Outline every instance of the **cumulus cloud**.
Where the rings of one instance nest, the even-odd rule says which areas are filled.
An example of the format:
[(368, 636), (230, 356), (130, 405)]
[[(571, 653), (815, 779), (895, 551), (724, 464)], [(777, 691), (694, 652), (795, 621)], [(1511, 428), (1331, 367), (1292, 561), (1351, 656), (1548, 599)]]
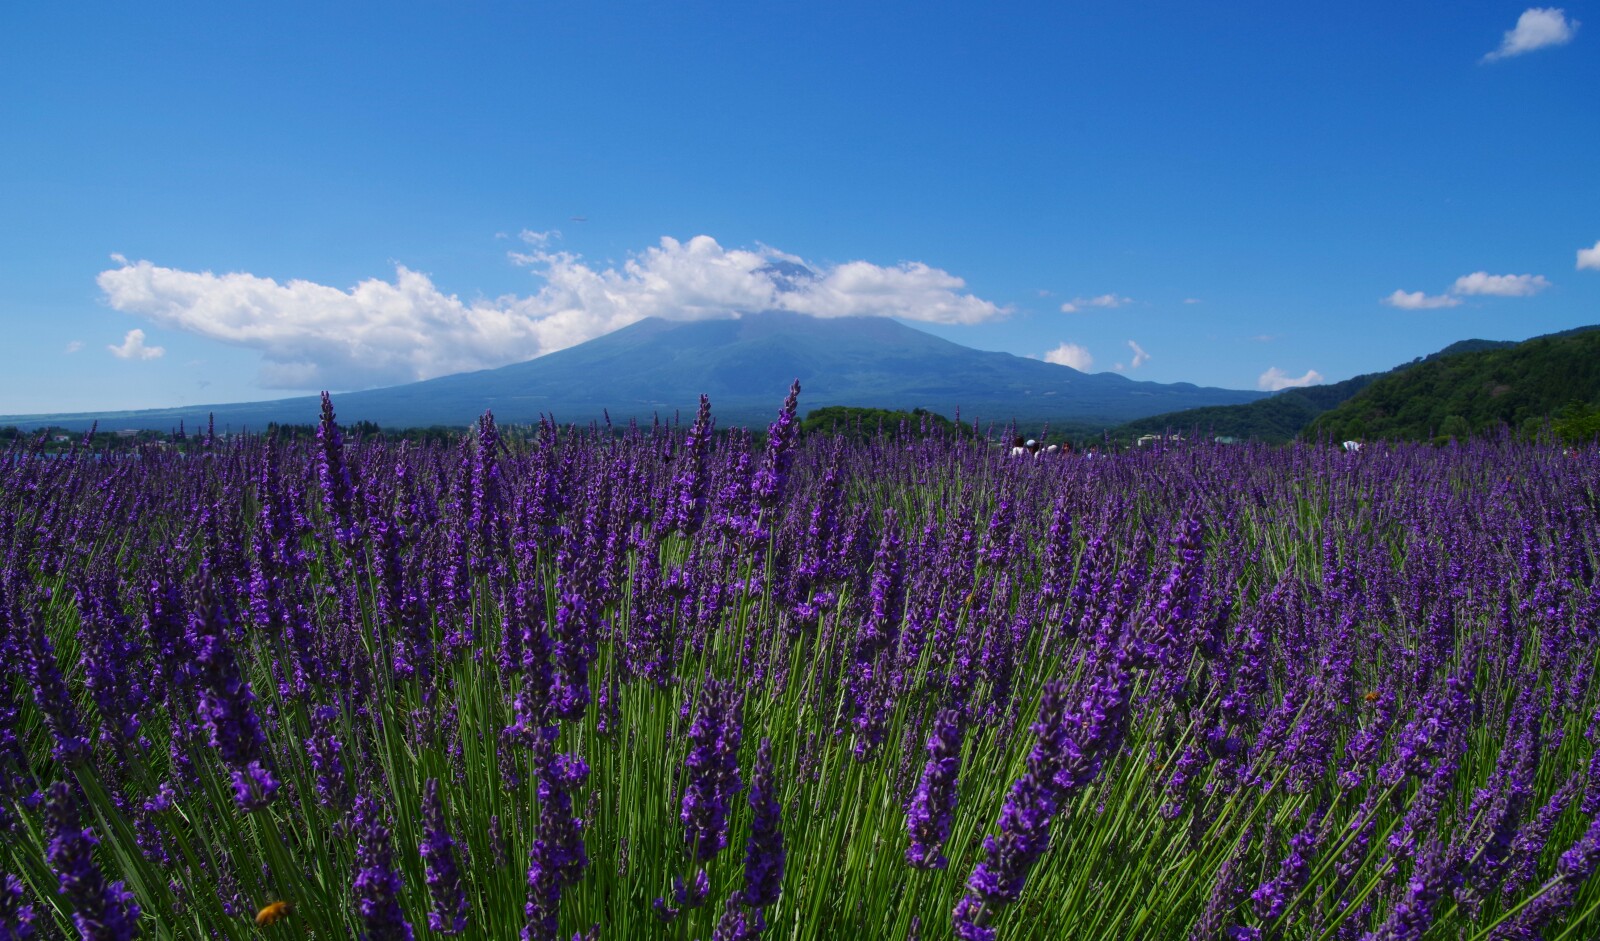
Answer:
[(80, 340), (72, 340), (66, 345), (64, 353), (71, 354), (81, 351), (84, 347), (84, 343)]
[(1308, 369), (1306, 373), (1299, 377), (1292, 377), (1274, 365), (1258, 377), (1258, 389), (1274, 392), (1289, 388), (1297, 388), (1320, 384), (1324, 381), (1324, 377), (1314, 369)]
[(1062, 304), (1060, 308), (1061, 312), (1066, 313), (1078, 312), (1088, 308), (1104, 308), (1113, 309), (1123, 306), (1132, 302), (1132, 298), (1113, 294), (1104, 294), (1098, 296), (1086, 298), (1078, 297)]
[(143, 330), (135, 328), (126, 333), (121, 345), (108, 345), (107, 349), (118, 358), (133, 360), (146, 360), (158, 358), (166, 354), (163, 346), (145, 346), (145, 334)]
[[(1462, 296), (1525, 297), (1535, 295), (1552, 285), (1543, 275), (1522, 274), (1492, 275), (1483, 270), (1457, 278), (1446, 294), (1428, 295), (1421, 291), (1409, 292), (1398, 290), (1382, 299), (1382, 303), (1401, 309), (1414, 310), (1445, 308), (1460, 306)], [(1584, 267), (1584, 250), (1579, 251), (1579, 267)]]
[(1551, 283), (1541, 275), (1491, 275), (1482, 270), (1456, 279), (1451, 292), (1460, 295), (1520, 296), (1531, 296), (1549, 287)]
[(554, 249), (557, 233), (523, 232), (524, 251), (510, 253), (511, 261), (529, 268), (543, 284), (531, 295), (468, 300), (440, 291), (427, 275), (398, 265), (394, 280), (367, 279), (346, 290), (303, 280), (279, 281), (246, 273), (191, 272), (113, 256), (120, 266), (100, 273), (98, 283), (111, 307), (160, 324), (262, 353), (261, 384), (276, 388), (365, 388), (520, 362), (586, 341), (648, 317), (684, 320), (731, 318), (748, 311), (783, 310), (820, 317), (881, 316), (950, 324), (973, 324), (1005, 316), (1011, 310), (970, 294), (962, 278), (915, 261), (886, 267), (859, 260), (818, 268), (772, 248), (726, 249), (706, 235), (683, 242), (668, 237), (616, 267), (590, 266), (579, 255)]
[(1458, 298), (1447, 295), (1426, 295), (1423, 291), (1408, 292), (1397, 290), (1390, 295), (1382, 299), (1382, 303), (1401, 309), (1410, 310), (1445, 308), (1457, 306), (1462, 303)]
[(1600, 271), (1600, 240), (1596, 241), (1594, 248), (1582, 248), (1577, 251), (1577, 270), (1588, 269)]
[(1501, 45), (1483, 57), (1481, 62), (1491, 62), (1524, 54), (1538, 49), (1566, 44), (1572, 39), (1579, 25), (1579, 21), (1566, 19), (1563, 8), (1531, 8), (1524, 11), (1519, 17), (1515, 28), (1504, 33)]
[(1133, 352), (1133, 356), (1130, 365), (1130, 369), (1136, 369), (1151, 358), (1149, 355), (1137, 342), (1128, 339), (1127, 344)]
[(1064, 342), (1059, 347), (1044, 354), (1044, 360), (1047, 362), (1067, 366), (1080, 371), (1087, 372), (1092, 368), (1093, 358), (1085, 346)]

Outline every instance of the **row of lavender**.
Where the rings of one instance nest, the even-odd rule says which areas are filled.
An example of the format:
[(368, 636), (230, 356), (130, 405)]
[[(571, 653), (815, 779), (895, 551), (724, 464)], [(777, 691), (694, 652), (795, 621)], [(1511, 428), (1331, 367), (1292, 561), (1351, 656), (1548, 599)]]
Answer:
[(793, 393), (763, 444), (714, 434), (707, 404), (686, 428), (541, 429), (508, 444), (488, 417), (457, 450), (342, 442), (329, 404), (314, 446), (245, 439), (106, 460), (9, 452), (0, 472), (0, 937), (252, 937), (287, 926), (309, 938), (828, 937), (849, 930), (887, 937), (1262, 938), (1583, 938), (1597, 931), (1600, 902), (1600, 695), (1591, 689), (1600, 619), (1600, 457), (1502, 443), (1344, 455), (1323, 448), (1207, 448), (1017, 462), (968, 438), (795, 439)]

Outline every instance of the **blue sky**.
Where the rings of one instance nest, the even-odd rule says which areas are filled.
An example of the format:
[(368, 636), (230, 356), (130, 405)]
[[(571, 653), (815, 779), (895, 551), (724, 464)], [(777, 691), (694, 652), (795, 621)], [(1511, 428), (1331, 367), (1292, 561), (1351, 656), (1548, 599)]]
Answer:
[[(1600, 321), (1600, 7), (1485, 3), (1203, 4), (485, 3), (277, 4), (255, 12), (224, 4), (8, 4), (0, 13), (0, 314), (8, 354), (0, 371), (0, 413), (200, 404), (397, 382), (536, 356), (650, 315), (709, 318), (760, 302), (818, 314), (890, 315), (958, 342), (1151, 379), (1254, 389), (1387, 368), (1465, 337), (1516, 338)], [(814, 274), (801, 291), (784, 290), (765, 271), (778, 260), (804, 263)]]

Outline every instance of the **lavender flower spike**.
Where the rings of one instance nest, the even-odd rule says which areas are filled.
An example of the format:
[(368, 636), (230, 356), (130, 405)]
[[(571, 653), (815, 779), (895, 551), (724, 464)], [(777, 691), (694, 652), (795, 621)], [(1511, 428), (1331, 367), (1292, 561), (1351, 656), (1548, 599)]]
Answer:
[(589, 771), (587, 764), (577, 755), (553, 755), (556, 726), (540, 729), (534, 742), (539, 777), (537, 790), (540, 807), (535, 839), (530, 849), (527, 879), (528, 893), (524, 911), (526, 919), (521, 935), (522, 941), (553, 941), (557, 938), (559, 906), (564, 889), (577, 883), (588, 861), (582, 837), (583, 820), (573, 815), (571, 792), (586, 779)]
[(949, 834), (958, 795), (957, 791), (963, 733), (956, 710), (945, 709), (936, 716), (933, 731), (926, 743), (928, 757), (915, 795), (907, 811), (907, 825), (912, 842), (906, 853), (907, 862), (916, 869), (944, 869), (949, 861), (942, 850)]
[(93, 860), (92, 849), (99, 842), (90, 831), (81, 826), (76, 797), (65, 782), (56, 782), (47, 792), (45, 816), (48, 837), (47, 858), (59, 881), (60, 893), (66, 897), (73, 910), (73, 920), (83, 941), (130, 941), (138, 935), (139, 907), (120, 881), (108, 884)]
[[(745, 885), (742, 896), (743, 904), (757, 910), (773, 905), (780, 895), (785, 866), (785, 849), (781, 826), (781, 807), (778, 799), (770, 740), (764, 738), (760, 743), (749, 795), (752, 817), (751, 832), (747, 843), (745, 861)], [(754, 924), (762, 923), (757, 911)]]
[(356, 905), (365, 929), (365, 941), (412, 941), (414, 934), (399, 904), (399, 897), (403, 890), (403, 879), (394, 864), (391, 836), (376, 801), (362, 794), (355, 803), (355, 825), (359, 836), (356, 854), (358, 869), (354, 882)]
[(793, 383), (776, 420), (768, 428), (766, 460), (755, 476), (755, 489), (759, 506), (766, 508), (773, 507), (779, 502), (794, 458), (794, 447), (799, 425), (796, 415), (800, 384), (797, 378)]
[(700, 709), (687, 734), (692, 744), (686, 763), (690, 776), (682, 800), (680, 817), (685, 828), (685, 839), (694, 850), (696, 862), (710, 862), (727, 844), (729, 803), (741, 785), (737, 757), (741, 736), (742, 701), (731, 685), (708, 679), (703, 689)]
[(23, 884), (18, 878), (6, 873), (0, 884), (0, 941), (24, 941), (35, 937), (33, 925), (36, 915), (33, 905), (26, 901)]
[(420, 851), (425, 867), (425, 877), (432, 904), (428, 917), (429, 929), (433, 932), (446, 935), (459, 935), (466, 929), (469, 906), (459, 867), (457, 845), (446, 829), (443, 804), (439, 794), (438, 779), (429, 777), (425, 785), (422, 810), (425, 832)]
[(1542, 927), (1561, 915), (1572, 903), (1583, 884), (1600, 866), (1600, 816), (1592, 820), (1585, 833), (1559, 859), (1555, 875), (1542, 886), (1537, 895), (1510, 920), (1498, 926), (1490, 936), (1490, 941), (1535, 941), (1542, 936)]
[(247, 812), (258, 809), (270, 802), (279, 785), (271, 770), (266, 738), (252, 704), (256, 697), (240, 669), (231, 646), (232, 620), (223, 603), (211, 598), (206, 605), (207, 616), (196, 626), (193, 643), (199, 674), (199, 714), (208, 732), (209, 742), (232, 773), (236, 803)]

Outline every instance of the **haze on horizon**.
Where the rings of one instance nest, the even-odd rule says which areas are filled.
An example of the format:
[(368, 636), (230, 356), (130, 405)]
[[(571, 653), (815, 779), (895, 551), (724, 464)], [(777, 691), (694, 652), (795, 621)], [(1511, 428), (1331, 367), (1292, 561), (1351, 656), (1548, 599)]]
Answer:
[(494, 4), (471, 13), (407, 2), (374, 13), (288, 2), (260, 12), (184, 4), (158, 19), (130, 6), (0, 11), (0, 202), (12, 223), (0, 233), (0, 309), (8, 334), (0, 413), (87, 411), (273, 399), (309, 391), (372, 388), (528, 360), (653, 316), (698, 321), (760, 310), (893, 318), (968, 346), (1156, 381), (1271, 390), (1381, 370), (1467, 337), (1514, 339), (1600, 322), (1600, 110), (1592, 105), (1600, 74), (1587, 5), (1403, 9), (1367, 2), (1326, 12), (1246, 3), (1221, 13), (1170, 2), (1083, 11), (1028, 4), (1001, 18), (976, 5), (615, 5), (603, 10)]

